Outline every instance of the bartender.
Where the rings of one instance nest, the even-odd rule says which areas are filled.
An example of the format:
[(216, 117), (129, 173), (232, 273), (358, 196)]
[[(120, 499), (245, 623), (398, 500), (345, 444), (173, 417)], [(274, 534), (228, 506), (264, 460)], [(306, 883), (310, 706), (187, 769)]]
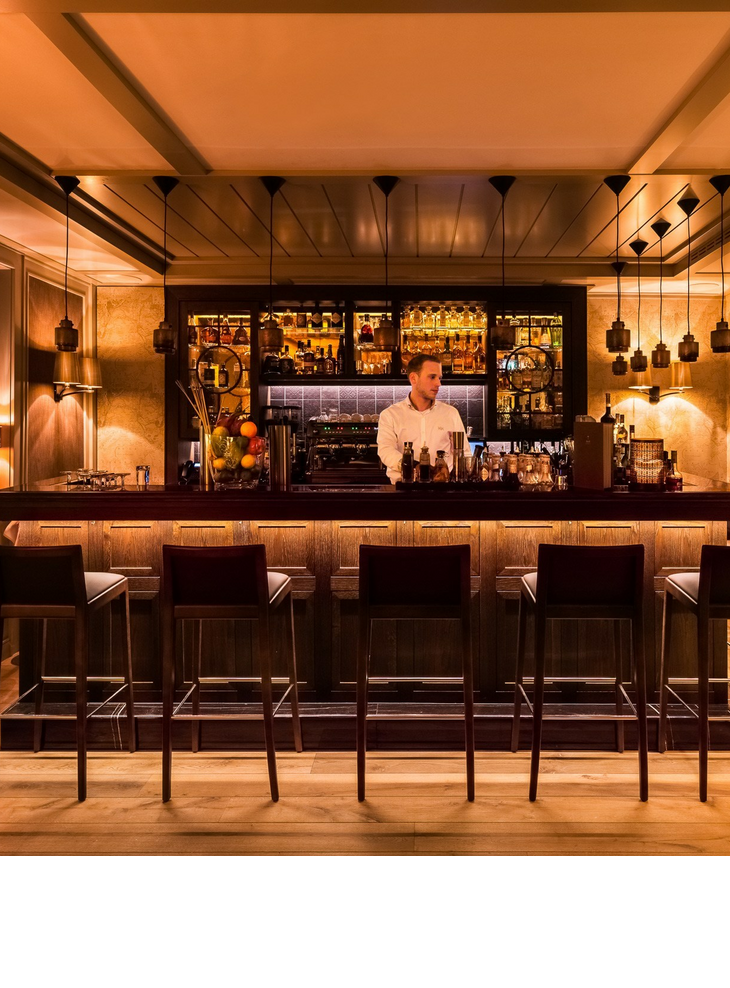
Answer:
[[(405, 399), (386, 408), (380, 413), (378, 429), (378, 454), (387, 470), (387, 475), (393, 485), (401, 479), (401, 463), (405, 441), (413, 442), (414, 457), (417, 463), (421, 448), (427, 445), (432, 465), (435, 461), (437, 451), (443, 450), (450, 471), (453, 466), (453, 453), (450, 432), (466, 432), (460, 414), (454, 406), (436, 400), (441, 384), (442, 368), (439, 358), (428, 354), (418, 354), (407, 364), (407, 375), (412, 389)], [(468, 442), (464, 440), (464, 454), (469, 455), (471, 451)]]

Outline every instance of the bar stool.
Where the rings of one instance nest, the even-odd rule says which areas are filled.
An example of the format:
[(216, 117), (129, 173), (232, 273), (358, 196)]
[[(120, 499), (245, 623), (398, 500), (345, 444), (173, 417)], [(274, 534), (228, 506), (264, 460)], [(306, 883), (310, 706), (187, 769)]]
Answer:
[[(194, 721), (213, 720), (263, 720), (272, 801), (279, 799), (273, 729), (273, 719), (290, 692), (295, 749), (302, 752), (302, 739), (299, 713), (294, 635), (294, 622), (291, 579), (283, 573), (267, 572), (265, 545), (257, 545), (207, 548), (164, 545), (161, 620), (163, 648), (163, 734), (162, 797), (164, 802), (171, 798), (172, 745), (172, 720), (177, 719)], [(253, 622), (255, 633), (254, 641), (260, 668), (263, 714), (238, 713), (212, 714), (200, 713), (201, 682), (251, 682), (251, 677), (219, 676), (205, 678), (196, 668), (192, 685), (183, 698), (174, 707), (175, 675), (176, 623), (178, 619), (209, 620), (247, 620)], [(290, 608), (285, 623), (289, 684), (274, 710), (272, 694), (270, 616), (288, 600)], [(192, 695), (192, 714), (178, 713)]]
[[(359, 624), (357, 670), (357, 756), (358, 800), (365, 800), (365, 782), (367, 721), (374, 719), (412, 719), (412, 715), (368, 714), (368, 692), (373, 620), (459, 620), (463, 676), (454, 681), (463, 682), (467, 789), (467, 800), (474, 801), (474, 730), (473, 675), (470, 618), (470, 545), (458, 545), (431, 547), (394, 547), (361, 545), (359, 557)], [(379, 682), (399, 682), (398, 677), (378, 677)]]
[[(620, 667), (616, 671), (616, 680), (603, 677), (574, 678), (554, 677), (548, 681), (595, 683), (612, 683), (617, 687), (621, 701), (625, 699), (637, 720), (640, 788), (640, 800), (648, 800), (648, 747), (645, 661), (643, 639), (643, 585), (644, 545), (600, 547), (541, 544), (538, 549), (538, 570), (521, 578), (512, 742), (512, 749), (517, 750), (519, 734), (521, 705), (524, 699), (533, 718), (533, 727), (529, 799), (536, 800), (540, 756), (544, 698), (546, 620), (611, 620), (616, 628), (621, 620), (631, 621), (633, 672), (637, 698), (635, 706), (624, 689)], [(534, 616), (535, 650), (534, 699), (532, 705), (524, 689), (524, 657), (528, 614)], [(561, 715), (553, 719), (626, 719), (618, 698), (615, 715)]]
[[(128, 580), (117, 574), (98, 572), (84, 573), (82, 550), (80, 544), (54, 547), (0, 547), (0, 640), (2, 640), (2, 625), (5, 618), (42, 619), (44, 624), (43, 649), (45, 653), (45, 624), (48, 619), (74, 621), (74, 676), (52, 676), (52, 682), (75, 682), (76, 714), (47, 714), (42, 713), (45, 656), (36, 667), (36, 683), (0, 715), (6, 718), (32, 717), (36, 719), (76, 719), (78, 792), (79, 801), (85, 800), (87, 787), (87, 722), (125, 689), (129, 751), (136, 749), (132, 666), (130, 644)], [(89, 713), (87, 707), (87, 682), (119, 682), (119, 677), (88, 676), (90, 615), (120, 598), (124, 668), (121, 686)], [(36, 690), (35, 714), (10, 713), (13, 707)]]
[[(668, 714), (668, 697), (670, 693), (698, 718), (699, 740), (699, 800), (707, 801), (709, 732), (709, 683), (728, 683), (728, 678), (710, 679), (710, 621), (730, 619), (730, 547), (706, 545), (702, 547), (699, 572), (675, 573), (665, 579), (665, 587), (660, 682), (659, 750), (665, 752)], [(671, 640), (671, 619), (675, 602), (681, 604), (694, 614), (697, 622), (698, 674), (696, 679), (669, 680), (668, 669)], [(698, 688), (698, 714), (672, 689), (672, 685), (690, 685), (696, 683)]]

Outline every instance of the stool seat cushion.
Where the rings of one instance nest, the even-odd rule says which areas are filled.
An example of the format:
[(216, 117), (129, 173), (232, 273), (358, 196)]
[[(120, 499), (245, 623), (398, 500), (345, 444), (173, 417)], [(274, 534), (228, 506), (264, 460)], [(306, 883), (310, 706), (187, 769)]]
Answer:
[(267, 575), (268, 577), (268, 585), (269, 601), (272, 601), (277, 594), (290, 582), (290, 578), (285, 574), (269, 571)]
[(538, 576), (537, 571), (527, 574), (522, 577), (522, 582), (524, 586), (528, 591), (534, 601), (536, 601), (537, 581)]
[(86, 588), (87, 602), (90, 603), (96, 598), (109, 590), (116, 585), (125, 581), (126, 577), (111, 573), (99, 572), (86, 572), (84, 575)]
[(699, 592), (700, 572), (685, 572), (683, 573), (677, 573), (673, 574), (667, 578), (667, 582), (671, 582), (681, 589), (686, 595), (696, 602), (699, 600)]

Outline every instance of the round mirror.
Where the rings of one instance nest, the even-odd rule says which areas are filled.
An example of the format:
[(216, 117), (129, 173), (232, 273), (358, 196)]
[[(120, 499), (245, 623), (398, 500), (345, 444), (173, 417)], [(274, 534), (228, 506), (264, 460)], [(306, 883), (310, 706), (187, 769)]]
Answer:
[(239, 386), (242, 380), (243, 372), (241, 361), (237, 353), (227, 346), (213, 346), (205, 349), (200, 353), (196, 365), (196, 373), (199, 383), (206, 391), (217, 394), (229, 393)]
[(549, 387), (552, 381), (554, 372), (554, 365), (551, 355), (543, 349), (533, 346), (523, 346), (512, 351), (506, 361), (506, 372), (512, 389), (518, 392), (529, 394), (543, 391)]

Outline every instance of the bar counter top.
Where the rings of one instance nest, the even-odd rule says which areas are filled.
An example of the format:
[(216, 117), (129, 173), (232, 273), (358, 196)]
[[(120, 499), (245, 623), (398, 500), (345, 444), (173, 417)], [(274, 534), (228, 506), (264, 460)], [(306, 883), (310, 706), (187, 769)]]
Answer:
[(252, 491), (203, 492), (193, 488), (152, 486), (147, 490), (99, 491), (67, 489), (65, 485), (25, 490), (9, 488), (0, 491), (0, 518), (7, 520), (128, 520), (145, 519), (168, 520), (304, 519), (321, 520), (486, 520), (499, 519), (530, 520), (549, 519), (560, 520), (655, 520), (688, 519), (712, 521), (730, 520), (730, 484), (686, 477), (683, 492), (605, 492), (573, 488), (566, 491), (539, 492), (473, 488), (450, 485), (436, 485), (404, 491), (388, 487), (364, 488), (333, 487), (329, 488), (297, 487), (287, 493)]

